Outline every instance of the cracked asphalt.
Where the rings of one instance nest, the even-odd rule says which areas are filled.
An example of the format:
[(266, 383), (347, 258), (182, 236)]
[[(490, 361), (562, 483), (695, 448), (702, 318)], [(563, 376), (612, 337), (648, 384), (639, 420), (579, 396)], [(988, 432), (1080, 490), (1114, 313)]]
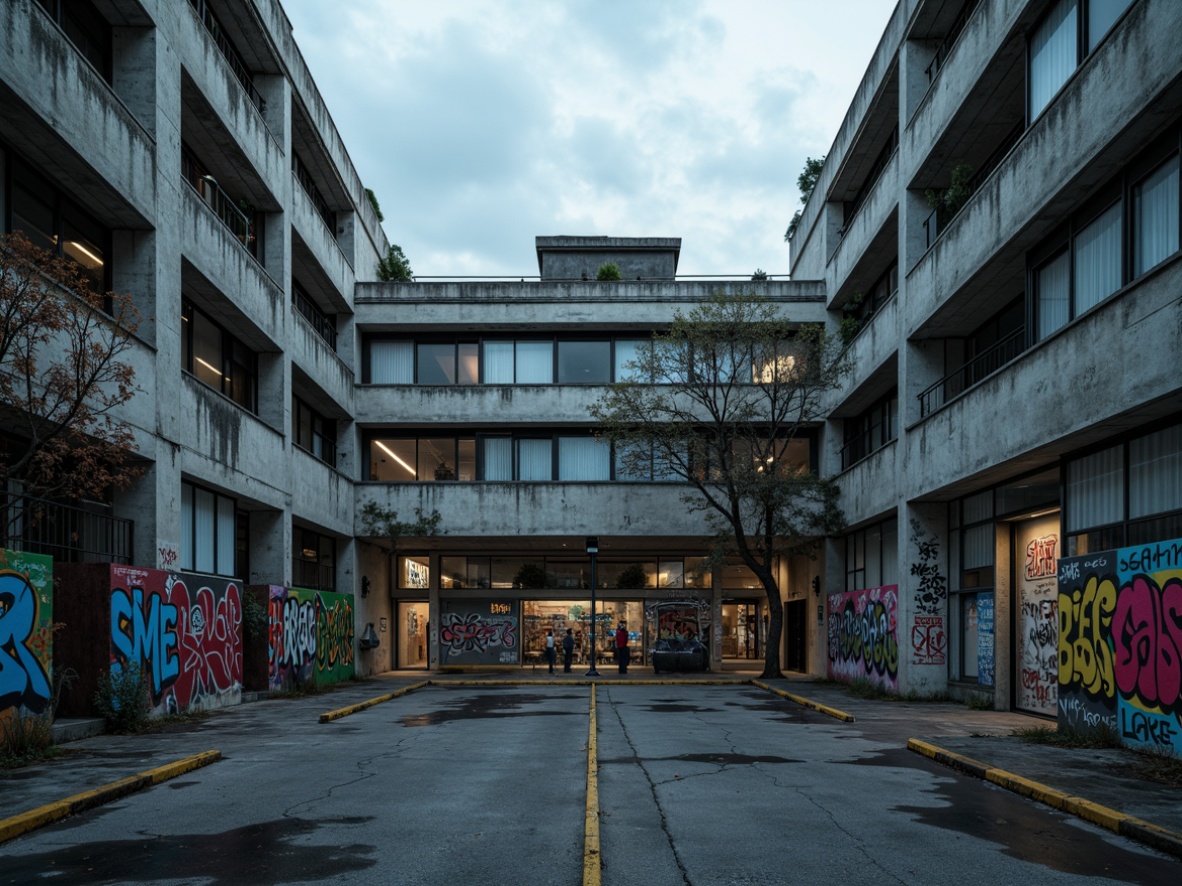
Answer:
[[(370, 683), (320, 697), (243, 705), (176, 732), (142, 737), (106, 736), (72, 744), (65, 759), (0, 779), (6, 810), (12, 813), (189, 754), (217, 747), (224, 760), (0, 846), (0, 883), (267, 884), (321, 882), (423, 884), (576, 884), (581, 882), (589, 689), (584, 686), (433, 686), (330, 724), (316, 723), (318, 713), (377, 694)], [(893, 730), (867, 722), (841, 723), (749, 686), (647, 686), (604, 683), (597, 690), (602, 879), (604, 886), (820, 883), (1180, 883), (1182, 862), (944, 767), (903, 749)]]

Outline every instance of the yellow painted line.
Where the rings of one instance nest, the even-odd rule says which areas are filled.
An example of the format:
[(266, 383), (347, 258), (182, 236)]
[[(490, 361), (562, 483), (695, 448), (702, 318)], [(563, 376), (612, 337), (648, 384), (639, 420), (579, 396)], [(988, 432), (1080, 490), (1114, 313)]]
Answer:
[(601, 878), (601, 866), (597, 777), (597, 738), (596, 687), (592, 684), (590, 693), (589, 726), (587, 753), (587, 783), (585, 817), (585, 832), (583, 866), (583, 886), (600, 886)]
[(948, 751), (924, 741), (912, 738), (906, 743), (909, 749), (943, 764), (957, 768), (1018, 794), (1083, 819), (1093, 824), (1175, 855), (1182, 857), (1182, 835), (1092, 801), (1077, 797), (1008, 771), (986, 765), (954, 752)]
[(855, 716), (840, 710), (773, 687), (759, 680), (750, 680), (751, 684), (804, 707), (845, 722), (855, 722)]
[(430, 685), (433, 682), (428, 680), (413, 684), (393, 692), (322, 714), (319, 718), (319, 723), (327, 723), (359, 712)]
[(16, 837), (91, 808), (113, 801), (122, 797), (207, 765), (221, 759), (221, 751), (211, 750), (133, 775), (128, 777), (4, 819), (0, 820), (0, 844)]
[(684, 685), (725, 686), (748, 685), (750, 680), (704, 680), (700, 679), (668, 680), (630, 679), (625, 680), (603, 679), (554, 680), (530, 678), (516, 679), (486, 680), (481, 679), (467, 680), (455, 680), (449, 679), (427, 681), (433, 686), (552, 686), (550, 687), (608, 685), (614, 687), (633, 685)]

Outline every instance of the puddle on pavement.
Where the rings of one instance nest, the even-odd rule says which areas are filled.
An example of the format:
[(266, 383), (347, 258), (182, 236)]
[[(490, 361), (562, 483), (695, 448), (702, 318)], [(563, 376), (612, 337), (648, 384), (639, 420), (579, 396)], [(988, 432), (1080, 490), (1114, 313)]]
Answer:
[(58, 847), (42, 853), (6, 857), (0, 883), (29, 883), (49, 877), (73, 884), (161, 881), (204, 882), (214, 886), (232, 886), (243, 883), (265, 886), (287, 882), (321, 881), (375, 866), (375, 846), (364, 844), (309, 845), (301, 841), (321, 829), (331, 829), (333, 825), (352, 825), (371, 821), (373, 816), (315, 820), (281, 819), (212, 834), (194, 834), (84, 843)]
[(1066, 874), (1090, 877), (1108, 877), (1115, 881), (1150, 885), (1163, 883), (1163, 871), (1176, 866), (1176, 861), (1156, 855), (1149, 850), (1134, 850), (1121, 845), (1115, 835), (1107, 839), (1100, 838), (1092, 827), (1000, 788), (940, 766), (904, 749), (883, 751), (854, 765), (874, 765), (921, 768), (943, 777), (926, 793), (943, 802), (933, 807), (896, 806), (891, 811), (907, 814), (924, 824), (998, 844), (1006, 855), (1021, 861), (1046, 867)]
[(570, 716), (586, 717), (586, 711), (554, 710), (543, 708), (531, 710), (521, 710), (524, 706), (557, 699), (586, 699), (585, 695), (568, 695), (560, 696), (533, 694), (517, 694), (484, 693), (467, 696), (456, 702), (450, 702), (447, 709), (403, 716), (398, 721), (405, 727), (433, 726), (448, 722), (477, 719), (499, 719), (515, 717)]

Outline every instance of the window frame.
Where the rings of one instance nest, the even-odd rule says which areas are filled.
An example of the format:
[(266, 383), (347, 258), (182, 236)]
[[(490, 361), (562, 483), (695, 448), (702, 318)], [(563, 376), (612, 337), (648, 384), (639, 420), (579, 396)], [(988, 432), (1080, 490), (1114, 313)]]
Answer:
[[(228, 331), (188, 297), (182, 296), (181, 356), (182, 370), (204, 386), (215, 391), (254, 415), (258, 416), (259, 388), (258, 353)], [(197, 314), (218, 331), (220, 338), (220, 368), (201, 360), (213, 370), (220, 373), (222, 380), (220, 387), (208, 383), (199, 376), (195, 369), (194, 338)], [(237, 384), (246, 382), (249, 402), (245, 402), (235, 393)]]
[[(238, 507), (237, 499), (219, 492), (214, 489), (186, 479), (181, 479), (181, 539), (179, 565), (181, 571), (242, 579), (246, 577), (245, 571), (236, 575), (218, 570), (226, 555), (230, 558), (232, 569), (237, 572), (246, 566), (245, 553), (240, 546), (243, 520), (248, 521), (248, 514)], [(212, 550), (208, 553), (212, 560), (213, 570), (198, 569), (198, 527), (197, 493), (212, 496), (213, 505)], [(222, 502), (228, 503), (232, 518), (229, 526), (220, 525), (223, 512)], [(229, 552), (219, 550), (226, 537), (227, 531), (231, 543)], [(189, 538), (184, 538), (186, 525), (189, 531)]]

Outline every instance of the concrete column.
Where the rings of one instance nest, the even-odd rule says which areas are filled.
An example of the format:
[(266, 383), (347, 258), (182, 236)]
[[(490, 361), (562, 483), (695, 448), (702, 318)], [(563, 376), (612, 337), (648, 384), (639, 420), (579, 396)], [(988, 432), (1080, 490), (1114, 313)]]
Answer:
[(429, 569), (430, 579), (428, 592), (429, 622), (428, 645), (429, 649), (428, 664), (430, 668), (438, 668), (440, 660), (440, 653), (438, 641), (439, 626), (441, 621), (441, 611), (439, 583), (440, 553), (430, 553), (429, 560)]
[(292, 586), (291, 562), (292, 534), (289, 512), (275, 510), (258, 510), (250, 512), (250, 571), (249, 584), (270, 584)]
[(904, 129), (927, 92), (930, 84), (926, 71), (934, 56), (938, 43), (930, 40), (908, 40), (901, 45), (899, 56), (900, 97), (900, 133)]
[(157, 72), (158, 32), (156, 28), (133, 27), (114, 27), (112, 31), (112, 88), (126, 107), (132, 112), (152, 137), (157, 137)]
[(812, 598), (809, 616), (815, 641), (809, 671), (823, 676), (828, 676), (829, 649), (828, 622), (828, 599), (831, 594), (837, 594), (845, 591), (845, 563), (846, 541), (845, 537), (832, 537), (825, 540), (822, 556), (823, 567), (820, 571), (821, 583), (821, 596)]
[(132, 544), (132, 565), (153, 568), (178, 569), (182, 542), (180, 526), (180, 447), (157, 439), (152, 462), (138, 479), (114, 497), (113, 513), (116, 517), (134, 520)]
[(995, 710), (1009, 710), (1013, 696), (1012, 641), (1012, 633), (1009, 627), (1012, 623), (1014, 607), (1012, 580), (1014, 571), (1011, 567), (1012, 557), (1013, 523), (996, 523), (995, 528), (994, 613), (994, 691), (993, 698)]
[[(946, 503), (916, 503), (905, 505), (899, 528), (900, 563), (897, 638), (899, 646), (899, 692), (930, 694), (946, 691), (948, 666), (948, 532)], [(936, 639), (941, 636), (945, 639), (942, 648)]]

